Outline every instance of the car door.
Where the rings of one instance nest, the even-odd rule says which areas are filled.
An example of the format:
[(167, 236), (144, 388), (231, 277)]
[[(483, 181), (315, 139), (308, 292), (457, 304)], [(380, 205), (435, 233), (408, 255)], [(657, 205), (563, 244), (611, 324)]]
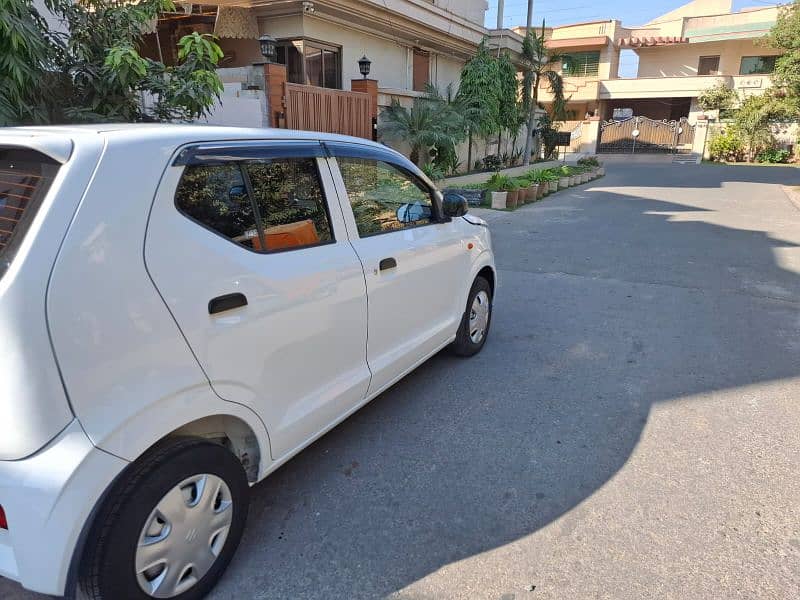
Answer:
[(351, 242), (363, 264), (368, 294), (368, 361), (372, 375), (370, 395), (386, 388), (423, 360), (454, 339), (465, 305), (464, 291), (469, 273), (470, 259), (465, 238), (455, 221), (442, 218), (439, 196), (418, 174), (415, 166), (395, 153), (373, 146), (343, 143), (326, 143)]
[(275, 460), (301, 446), (363, 402), (371, 379), (366, 360), (367, 306), (365, 283), (360, 262), (349, 240), (321, 145), (317, 142), (252, 143), (207, 145), (185, 148), (168, 169), (154, 203), (147, 233), (145, 255), (149, 272), (219, 397), (252, 407), (266, 424)]

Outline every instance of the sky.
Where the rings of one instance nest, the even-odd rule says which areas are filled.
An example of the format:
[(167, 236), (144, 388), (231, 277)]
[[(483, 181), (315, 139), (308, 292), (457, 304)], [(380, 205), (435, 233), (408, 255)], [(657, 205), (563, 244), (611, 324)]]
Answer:
[[(534, 0), (534, 24), (541, 25), (542, 19), (546, 20), (547, 25), (560, 25), (585, 21), (609, 19), (618, 19), (626, 26), (642, 25), (655, 18), (685, 4), (687, 0)], [(524, 25), (527, 17), (527, 0), (505, 0), (504, 27)], [(621, 57), (620, 76), (635, 77), (638, 64), (638, 59), (633, 51), (623, 51)], [(734, 0), (734, 10), (749, 7), (772, 5), (786, 0)], [(486, 14), (486, 27), (495, 29), (497, 20), (497, 0), (489, 0), (489, 9)]]

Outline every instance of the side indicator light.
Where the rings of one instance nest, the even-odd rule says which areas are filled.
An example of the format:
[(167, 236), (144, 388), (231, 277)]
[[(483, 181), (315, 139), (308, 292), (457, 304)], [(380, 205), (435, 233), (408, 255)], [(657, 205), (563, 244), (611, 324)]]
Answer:
[(7, 520), (6, 515), (2, 506), (0, 504), (0, 529), (3, 529), (8, 530), (8, 524)]

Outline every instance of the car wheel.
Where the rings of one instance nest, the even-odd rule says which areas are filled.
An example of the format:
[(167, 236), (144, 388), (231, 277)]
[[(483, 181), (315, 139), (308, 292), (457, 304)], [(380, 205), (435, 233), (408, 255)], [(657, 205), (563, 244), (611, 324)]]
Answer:
[(455, 342), (453, 343), (452, 348), (455, 354), (466, 357), (475, 355), (482, 349), (488, 335), (491, 323), (492, 311), (492, 291), (489, 283), (484, 277), (477, 277), (471, 289), (468, 299), (467, 306), (460, 325)]
[(93, 600), (168, 598), (185, 600), (202, 598), (211, 590), (229, 563), (240, 541), (246, 519), (249, 496), (248, 483), (242, 466), (233, 454), (221, 445), (203, 439), (177, 438), (155, 448), (130, 467), (104, 504), (92, 528), (83, 562), (80, 582), (83, 593)]

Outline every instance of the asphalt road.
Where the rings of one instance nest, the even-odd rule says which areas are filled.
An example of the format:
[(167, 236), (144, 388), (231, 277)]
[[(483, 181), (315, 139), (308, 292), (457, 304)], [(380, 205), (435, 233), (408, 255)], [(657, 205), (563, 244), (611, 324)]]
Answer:
[[(798, 598), (800, 591), (800, 213), (776, 183), (800, 183), (800, 170), (628, 163), (609, 164), (607, 177), (513, 213), (487, 212), (497, 249), (500, 282), (491, 337), (482, 354), (468, 361), (440, 355), (305, 451), (254, 490), (248, 530), (230, 570), (211, 596), (216, 599), (485, 599)], [(40, 598), (0, 580), (0, 598), (18, 600)]]

